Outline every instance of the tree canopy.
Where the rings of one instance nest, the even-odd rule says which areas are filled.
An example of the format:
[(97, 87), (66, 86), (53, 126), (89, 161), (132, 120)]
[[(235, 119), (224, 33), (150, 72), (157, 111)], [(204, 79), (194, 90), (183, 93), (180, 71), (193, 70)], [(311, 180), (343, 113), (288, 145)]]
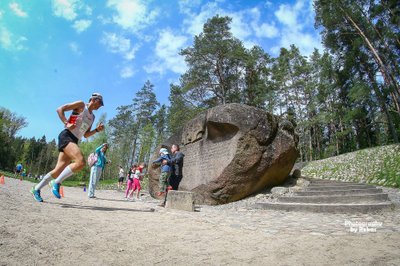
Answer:
[[(204, 24), (203, 31), (194, 37), (192, 45), (181, 50), (180, 55), (184, 57), (188, 67), (177, 83), (169, 85), (170, 92), (169, 103), (159, 104), (154, 90), (154, 86), (148, 79), (141, 88), (133, 88), (132, 103), (118, 107), (116, 116), (107, 121), (106, 131), (81, 144), (85, 155), (103, 142), (109, 142), (111, 148), (108, 155), (116, 164), (110, 166), (106, 178), (113, 177), (119, 164), (126, 168), (132, 163), (140, 161), (147, 162), (154, 148), (169, 136), (179, 131), (186, 122), (207, 108), (229, 103), (241, 103), (261, 108), (293, 123), (299, 136), (300, 161), (307, 161), (324, 158), (364, 148), (399, 142), (400, 126), (400, 10), (398, 1), (392, 0), (375, 1), (359, 0), (314, 0), (314, 7), (316, 12), (315, 25), (321, 32), (324, 48), (323, 52), (316, 49), (309, 55), (302, 55), (295, 43), (288, 47), (280, 49), (279, 55), (272, 57), (259, 46), (246, 48), (241, 40), (233, 36), (230, 26), (232, 18), (218, 15), (211, 18)], [(34, 171), (43, 173), (54, 166), (57, 153), (54, 140), (48, 143), (45, 137), (38, 139), (26, 139), (16, 136), (17, 132), (28, 124), (26, 119), (4, 108), (0, 109), (0, 169), (13, 169), (15, 162), (22, 162)], [(85, 179), (84, 173), (77, 178)]]

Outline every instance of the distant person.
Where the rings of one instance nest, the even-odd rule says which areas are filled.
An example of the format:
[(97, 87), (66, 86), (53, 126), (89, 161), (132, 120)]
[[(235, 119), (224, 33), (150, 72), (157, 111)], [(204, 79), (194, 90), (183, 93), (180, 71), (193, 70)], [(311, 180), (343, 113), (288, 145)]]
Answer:
[(136, 200), (140, 200), (140, 195), (141, 185), (140, 181), (142, 181), (145, 173), (145, 169), (146, 165), (143, 161), (136, 169), (135, 173), (133, 177), (133, 188), (129, 195), (128, 196), (129, 198), (132, 194), (132, 198), (133, 198), (133, 194), (136, 190), (137, 191), (136, 196)]
[(16, 165), (15, 172), (17, 176), (18, 174), (18, 176), (22, 174), (23, 166), (21, 163), (19, 163)]
[(15, 174), (16, 176), (14, 177), (19, 177), (20, 181), (22, 181), (23, 175), (23, 165), (20, 163), (18, 163), (15, 169)]
[(152, 162), (154, 168), (156, 164), (161, 164), (161, 171), (159, 179), (159, 191), (156, 195), (159, 197), (164, 196), (166, 196), (167, 189), (169, 185), (168, 181), (171, 173), (171, 158), (166, 148), (161, 148), (159, 152), (160, 157)]
[(124, 180), (125, 173), (122, 166), (119, 166), (119, 173), (118, 186), (118, 190), (120, 190), (122, 188)]
[[(53, 179), (56, 179), (52, 183), (52, 191), (55, 197), (62, 198), (59, 192), (61, 183), (67, 178), (75, 173), (79, 172), (85, 166), (85, 162), (81, 150), (79, 149), (78, 142), (83, 136), (87, 138), (105, 129), (104, 126), (101, 122), (94, 130), (90, 130), (95, 118), (93, 111), (103, 106), (103, 97), (97, 93), (93, 93), (90, 98), (88, 103), (86, 104), (82, 101), (78, 101), (60, 106), (57, 110), (58, 115), (65, 128), (58, 136), (58, 146), (59, 154), (57, 163), (55, 168), (44, 176), (42, 180), (30, 190), (36, 200), (41, 203), (43, 200), (39, 191)], [(65, 111), (72, 111), (72, 114), (68, 120), (65, 115)]]
[(107, 151), (108, 147), (108, 143), (103, 143), (103, 144), (96, 148), (95, 152), (97, 155), (97, 161), (91, 168), (89, 186), (88, 193), (88, 197), (91, 198), (95, 198), (95, 191), (97, 184), (99, 181), (103, 171), (107, 162), (107, 159), (105, 155)]
[(180, 150), (180, 148), (178, 144), (173, 144), (171, 147), (171, 151), (172, 155), (171, 159), (172, 163), (172, 170), (169, 183), (174, 191), (179, 189), (179, 185), (183, 177), (183, 171), (184, 155)]
[(137, 165), (138, 164), (133, 164), (128, 173), (127, 180), (127, 184), (125, 193), (125, 197), (128, 201), (129, 199), (129, 195), (131, 195), (131, 190), (133, 189), (134, 177), (136, 173)]

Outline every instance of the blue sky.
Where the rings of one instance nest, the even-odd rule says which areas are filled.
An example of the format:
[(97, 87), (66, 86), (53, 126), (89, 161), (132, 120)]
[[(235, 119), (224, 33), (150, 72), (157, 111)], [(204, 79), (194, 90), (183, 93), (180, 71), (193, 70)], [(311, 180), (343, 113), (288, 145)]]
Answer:
[(212, 1), (192, 0), (39, 0), (0, 0), (0, 105), (28, 119), (29, 125), (18, 133), (22, 136), (39, 138), (44, 135), (50, 140), (57, 137), (63, 126), (54, 110), (62, 104), (78, 100), (87, 101), (92, 92), (100, 92), (104, 97), (105, 106), (97, 111), (96, 116), (106, 113), (108, 120), (115, 115), (117, 106), (129, 104), (136, 93), (148, 79), (154, 84), (158, 101), (163, 104), (168, 104), (169, 84), (178, 82), (180, 76), (187, 69), (183, 58), (177, 54), (180, 50), (192, 45), (193, 37), (201, 32), (205, 21), (215, 15), (233, 17), (231, 28), (233, 35), (241, 40), (248, 49), (257, 44), (274, 57), (278, 55), (280, 47), (288, 47), (292, 44), (296, 45), (304, 55), (309, 55), (315, 47), (321, 50), (320, 36), (314, 28), (314, 12), (311, 1), (264, 1), (244, 0), (240, 1), (216, 0)]

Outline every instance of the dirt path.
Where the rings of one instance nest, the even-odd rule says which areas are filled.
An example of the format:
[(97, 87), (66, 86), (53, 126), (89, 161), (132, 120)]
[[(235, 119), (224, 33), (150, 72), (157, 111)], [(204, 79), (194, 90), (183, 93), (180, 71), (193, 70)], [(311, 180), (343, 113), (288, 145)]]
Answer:
[(203, 207), (200, 212), (190, 213), (157, 207), (157, 201), (147, 198), (142, 202), (126, 202), (121, 191), (97, 191), (98, 199), (89, 200), (80, 188), (65, 188), (65, 198), (59, 200), (53, 197), (49, 189), (45, 188), (42, 193), (45, 203), (36, 203), (28, 191), (32, 183), (6, 178), (5, 185), (0, 185), (0, 265), (172, 265), (342, 265), (346, 264), (363, 265), (400, 265), (399, 243), (400, 239), (399, 213), (395, 212), (380, 216), (357, 217), (361, 219), (382, 219), (391, 218), (387, 228), (386, 223), (374, 233), (357, 234), (348, 232), (342, 220), (354, 218), (319, 214), (288, 213), (226, 209), (215, 207)]

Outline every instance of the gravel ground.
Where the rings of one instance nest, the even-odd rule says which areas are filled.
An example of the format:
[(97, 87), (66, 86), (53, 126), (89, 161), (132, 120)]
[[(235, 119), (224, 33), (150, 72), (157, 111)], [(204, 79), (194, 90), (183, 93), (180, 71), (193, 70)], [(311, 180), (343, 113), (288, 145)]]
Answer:
[[(242, 201), (220, 206), (199, 206), (198, 212), (187, 212), (157, 207), (158, 201), (151, 198), (145, 192), (141, 201), (125, 201), (121, 191), (109, 190), (99, 190), (96, 194), (98, 198), (91, 201), (81, 188), (66, 187), (64, 191), (65, 197), (60, 200), (53, 197), (48, 189), (43, 190), (44, 203), (35, 202), (28, 191), (33, 183), (6, 178), (5, 185), (0, 185), (0, 265), (141, 265), (400, 265), (400, 257), (398, 253), (398, 244), (400, 240), (400, 214), (398, 210), (377, 215), (361, 214), (329, 214), (256, 210), (250, 206), (258, 200), (257, 194)], [(362, 230), (356, 232), (350, 228), (363, 229), (369, 223), (368, 231)], [(394, 198), (399, 199), (398, 191), (392, 191)]]

